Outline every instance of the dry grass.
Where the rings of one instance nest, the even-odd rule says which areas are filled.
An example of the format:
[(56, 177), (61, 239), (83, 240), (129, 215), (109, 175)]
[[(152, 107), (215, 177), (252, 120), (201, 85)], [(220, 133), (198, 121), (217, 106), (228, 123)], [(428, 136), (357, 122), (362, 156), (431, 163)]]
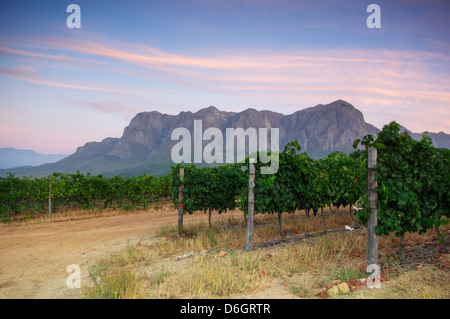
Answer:
[(121, 252), (112, 253), (100, 263), (93, 265), (88, 265), (89, 275), (93, 282), (93, 286), (83, 287), (82, 292), (85, 298), (94, 299), (140, 299), (146, 297), (145, 286), (141, 281), (141, 277), (138, 273), (136, 267), (148, 257), (141, 248), (132, 247), (128, 242), (127, 248)]
[[(325, 286), (337, 279), (344, 281), (366, 278), (366, 229), (361, 228), (351, 232), (337, 232), (265, 248), (258, 248), (251, 252), (244, 252), (245, 236), (244, 220), (236, 216), (214, 223), (211, 229), (205, 223), (186, 225), (180, 236), (176, 227), (163, 225), (153, 239), (135, 246), (130, 246), (124, 251), (110, 256), (91, 269), (98, 279), (91, 286), (84, 288), (84, 298), (224, 298), (238, 294), (249, 295), (262, 290), (265, 284), (277, 278), (284, 280), (290, 293), (305, 298), (316, 298)], [(393, 236), (383, 236), (379, 238), (380, 263), (389, 261), (391, 265), (396, 262), (396, 273), (382, 283), (383, 289), (370, 289), (363, 287), (340, 298), (449, 298), (449, 267), (440, 268), (431, 265), (409, 270), (394, 258), (400, 240)], [(292, 235), (324, 231), (321, 216), (307, 218), (301, 212), (283, 217), (283, 231)], [(280, 238), (276, 221), (277, 217), (256, 215), (254, 241), (258, 243)], [(354, 224), (346, 209), (337, 214), (331, 214), (326, 210), (328, 230)], [(436, 241), (434, 230), (422, 235), (406, 234), (407, 247), (415, 247), (424, 242)], [(448, 232), (448, 225), (444, 230)]]
[(396, 277), (381, 283), (382, 289), (370, 289), (366, 287), (354, 292), (354, 294), (349, 296), (345, 296), (345, 298), (359, 298), (366, 299), (370, 298), (383, 299), (450, 299), (450, 278), (448, 270), (444, 270), (434, 266), (425, 266), (421, 268), (402, 273)]

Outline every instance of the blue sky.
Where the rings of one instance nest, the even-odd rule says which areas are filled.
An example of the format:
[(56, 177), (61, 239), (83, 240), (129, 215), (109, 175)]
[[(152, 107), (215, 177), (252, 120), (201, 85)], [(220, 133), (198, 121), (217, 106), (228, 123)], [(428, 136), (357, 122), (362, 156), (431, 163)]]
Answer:
[[(0, 3), (0, 140), (0, 146), (35, 150), (41, 153), (73, 153), (79, 145), (109, 137), (120, 137), (125, 127), (137, 112), (154, 110), (170, 114), (177, 114), (182, 111), (194, 111), (213, 105), (223, 111), (241, 111), (249, 107), (289, 114), (301, 109), (342, 99), (348, 101), (364, 113), (366, 121), (378, 127), (395, 120), (415, 132), (429, 131), (450, 133), (450, 2), (417, 0), (405, 1), (333, 1), (269, 0), (125, 1), (35, 1), (7, 0)], [(72, 2), (81, 7), (81, 29), (70, 29), (66, 27), (67, 7)], [(373, 2), (381, 7), (381, 29), (368, 29), (366, 7)]]

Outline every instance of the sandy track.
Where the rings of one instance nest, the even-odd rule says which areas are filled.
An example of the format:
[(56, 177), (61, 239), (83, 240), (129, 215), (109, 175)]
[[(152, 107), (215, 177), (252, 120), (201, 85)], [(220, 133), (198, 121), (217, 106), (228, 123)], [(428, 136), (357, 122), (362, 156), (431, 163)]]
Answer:
[[(177, 211), (157, 211), (100, 218), (17, 226), (10, 226), (0, 227), (0, 298), (78, 298), (80, 294), (80, 289), (69, 289), (65, 283), (70, 273), (66, 272), (68, 265), (77, 264), (81, 267), (81, 285), (88, 281), (87, 262), (93, 264), (108, 253), (126, 247), (128, 243), (132, 244), (142, 240), (150, 239), (159, 226), (166, 224), (177, 224)], [(184, 223), (207, 221), (207, 215), (198, 213), (184, 216)], [(221, 218), (217, 214), (213, 214), (213, 219)]]

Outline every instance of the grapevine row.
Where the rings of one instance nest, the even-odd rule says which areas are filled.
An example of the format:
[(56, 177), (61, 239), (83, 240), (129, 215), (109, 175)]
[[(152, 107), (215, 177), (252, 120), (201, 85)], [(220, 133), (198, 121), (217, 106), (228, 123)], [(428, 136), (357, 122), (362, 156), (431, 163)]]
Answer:
[[(386, 235), (393, 233), (398, 236), (402, 236), (407, 232), (423, 232), (433, 227), (439, 232), (438, 227), (448, 222), (450, 215), (450, 150), (433, 147), (431, 139), (425, 134), (420, 141), (416, 141), (406, 132), (400, 133), (400, 125), (394, 122), (384, 126), (376, 141), (370, 134), (361, 139), (354, 142), (355, 151), (349, 155), (341, 152), (333, 152), (323, 159), (314, 160), (305, 153), (300, 153), (301, 148), (297, 141), (290, 142), (279, 155), (279, 170), (274, 174), (261, 174), (261, 163), (255, 163), (256, 174), (254, 190), (255, 200), (255, 212), (273, 214), (291, 213), (297, 210), (311, 210), (315, 213), (326, 206), (346, 206), (358, 203), (364, 208), (359, 210), (356, 217), (359, 224), (366, 225), (370, 213), (367, 197), (367, 147), (372, 146), (378, 148), (378, 163), (376, 167), (378, 219), (377, 234)], [(196, 211), (216, 210), (220, 212), (239, 207), (246, 215), (248, 204), (248, 177), (249, 157), (245, 163), (209, 168), (198, 168), (194, 165), (184, 166), (180, 164), (172, 167), (171, 179), (173, 200), (177, 207), (179, 186), (183, 184), (183, 210), (191, 214)], [(179, 180), (178, 172), (180, 167), (184, 167), (185, 171), (184, 180)], [(365, 149), (356, 149), (361, 142)]]
[(23, 177), (19, 178), (10, 174), (5, 178), (0, 179), (0, 218), (6, 222), (11, 216), (26, 210), (30, 216), (44, 212), (50, 194), (54, 206), (62, 206), (72, 208), (76, 205), (84, 209), (92, 209), (96, 208), (105, 209), (115, 205), (126, 210), (135, 209), (140, 206), (145, 208), (162, 197), (170, 197), (170, 181), (169, 176), (154, 177), (145, 175), (129, 178), (124, 178), (117, 176), (105, 179), (102, 175), (92, 176), (88, 173), (85, 175), (78, 172), (74, 174), (53, 173), (51, 176), (40, 178)]
[[(302, 209), (315, 211), (326, 206), (334, 205), (338, 207), (354, 203), (364, 194), (367, 177), (367, 172), (364, 158), (358, 155), (350, 156), (341, 152), (332, 153), (324, 159), (313, 160), (305, 153), (299, 153), (301, 149), (297, 141), (293, 141), (286, 146), (283, 152), (279, 153), (278, 171), (274, 174), (261, 174), (261, 163), (255, 163), (256, 179), (254, 190), (255, 196), (255, 211), (259, 213), (291, 213)], [(220, 213), (229, 209), (239, 208), (247, 214), (248, 196), (248, 157), (246, 163), (213, 167), (198, 168), (194, 165), (184, 166), (180, 164), (171, 167), (172, 193), (174, 202), (177, 207), (179, 186), (183, 184), (183, 210), (191, 214), (196, 211), (216, 210)], [(180, 167), (184, 167), (184, 179), (180, 181), (178, 172)]]
[[(400, 132), (400, 126), (396, 121), (384, 126), (375, 141), (372, 136), (366, 136), (361, 143), (366, 146), (372, 146), (377, 148), (378, 156), (376, 169), (378, 222), (376, 229), (377, 235), (387, 235), (393, 233), (399, 237), (403, 237), (405, 233), (422, 233), (431, 228), (435, 228), (439, 234), (439, 226), (448, 223), (450, 215), (450, 150), (446, 149), (435, 148), (430, 137), (425, 134), (419, 142), (415, 140), (406, 132)], [(362, 201), (364, 209), (359, 211), (360, 222), (364, 224), (367, 222), (370, 212), (367, 202), (367, 198), (363, 196)], [(355, 145), (361, 141), (357, 140)]]

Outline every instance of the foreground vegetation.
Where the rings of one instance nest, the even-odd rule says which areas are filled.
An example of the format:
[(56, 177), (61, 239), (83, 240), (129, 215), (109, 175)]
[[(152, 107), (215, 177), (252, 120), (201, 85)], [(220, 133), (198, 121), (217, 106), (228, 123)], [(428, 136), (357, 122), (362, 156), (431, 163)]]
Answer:
[[(384, 127), (375, 141), (370, 135), (354, 142), (355, 152), (349, 155), (338, 151), (316, 161), (303, 152), (297, 141), (289, 142), (279, 154), (279, 168), (275, 174), (262, 174), (264, 165), (255, 162), (254, 202), (256, 229), (253, 236), (256, 250), (249, 253), (242, 250), (245, 239), (245, 215), (248, 210), (248, 173), (238, 164), (202, 168), (180, 165), (173, 167), (170, 175), (161, 177), (141, 176), (128, 179), (117, 177), (105, 179), (101, 176), (54, 174), (46, 179), (18, 179), (11, 175), (0, 181), (0, 219), (6, 221), (24, 214), (27, 219), (45, 213), (45, 205), (53, 209), (57, 204), (71, 210), (75, 204), (82, 210), (96, 211), (145, 209), (162, 198), (172, 197), (174, 205), (191, 214), (200, 211), (209, 212), (209, 225), (188, 225), (178, 228), (164, 227), (151, 242), (141, 243), (88, 268), (94, 285), (83, 290), (86, 298), (125, 298), (222, 297), (253, 294), (275, 279), (281, 280), (293, 295), (304, 297), (323, 297), (323, 289), (336, 279), (354, 284), (351, 296), (361, 293), (365, 298), (364, 285), (357, 285), (357, 280), (367, 278), (365, 227), (371, 213), (367, 197), (367, 149), (374, 146), (378, 151), (376, 168), (378, 224), (375, 229), (379, 237), (380, 265), (388, 282), (409, 282), (404, 278), (417, 270), (428, 271), (413, 287), (387, 290), (392, 298), (448, 298), (448, 244), (446, 240), (450, 210), (450, 150), (434, 148), (430, 138), (425, 135), (419, 142), (414, 140), (405, 132), (400, 134), (400, 125), (394, 122)], [(211, 224), (211, 212), (227, 213), (228, 220), (221, 224)], [(343, 232), (345, 225), (353, 225), (356, 219), (361, 226), (350, 232)], [(347, 210), (356, 203), (362, 207), (354, 217)], [(400, 260), (393, 250), (401, 243)], [(370, 289), (370, 296), (388, 296)], [(274, 239), (282, 245), (271, 247), (268, 241)], [(178, 202), (180, 190), (182, 189), (182, 202)], [(348, 208), (337, 213), (340, 206)], [(364, 149), (356, 150), (360, 142)], [(314, 218), (308, 213), (312, 209)]]
[(127, 178), (117, 176), (105, 178), (101, 175), (94, 176), (78, 172), (74, 174), (54, 173), (47, 177), (39, 178), (25, 177), (19, 178), (10, 174), (5, 178), (0, 178), (0, 221), (5, 222), (30, 219), (48, 214), (50, 217), (57, 212), (64, 212), (78, 210), (84, 210), (93, 212), (128, 211), (143, 209), (150, 207), (162, 199), (170, 196), (170, 183), (169, 176), (156, 177), (144, 175)]
[[(345, 209), (334, 214), (326, 207), (328, 234), (321, 234), (323, 227), (321, 219), (317, 217), (307, 217), (300, 212), (283, 217), (286, 235), (285, 242), (272, 246), (270, 242), (281, 238), (276, 225), (276, 218), (272, 215), (256, 215), (255, 220), (255, 241), (260, 247), (251, 252), (245, 252), (242, 247), (245, 236), (245, 225), (240, 211), (230, 212), (227, 218), (220, 222), (213, 222), (211, 227), (207, 224), (195, 224), (185, 225), (182, 235), (175, 226), (162, 226), (154, 238), (127, 247), (124, 251), (113, 253), (89, 267), (89, 272), (92, 282), (82, 288), (83, 298), (246, 298), (257, 294), (266, 298), (286, 298), (286, 294), (292, 297), (311, 298), (322, 298), (324, 288), (335, 280), (353, 283), (368, 276), (366, 272), (366, 231), (364, 226), (353, 231), (331, 232), (332, 229), (344, 230), (344, 225), (352, 225), (353, 220)], [(421, 234), (406, 234), (406, 260), (400, 260), (397, 253), (400, 239), (392, 235), (379, 237), (380, 264), (382, 271), (382, 289), (369, 289), (364, 285), (354, 286), (349, 294), (337, 298), (449, 298), (450, 279), (445, 251), (445, 243), (438, 244), (435, 232), (431, 231)], [(321, 235), (298, 240), (289, 240), (305, 233)], [(267, 288), (270, 283), (278, 283), (279, 289)], [(448, 235), (449, 227), (445, 226), (441, 230)]]

